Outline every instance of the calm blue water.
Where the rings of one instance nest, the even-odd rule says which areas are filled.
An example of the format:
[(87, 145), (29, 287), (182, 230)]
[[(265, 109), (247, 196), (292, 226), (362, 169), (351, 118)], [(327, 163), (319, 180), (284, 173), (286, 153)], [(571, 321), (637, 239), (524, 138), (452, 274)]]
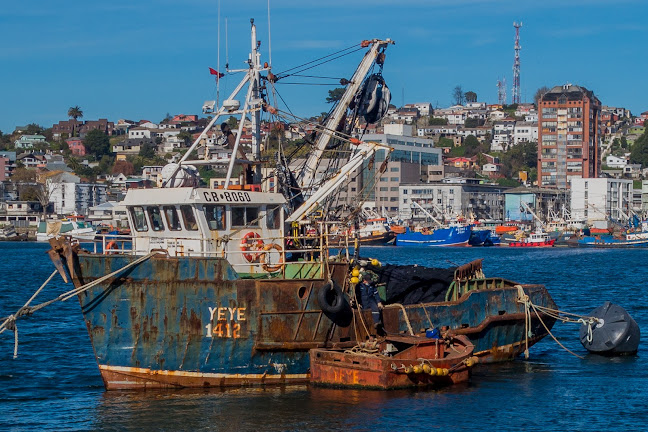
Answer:
[[(0, 336), (0, 430), (18, 431), (103, 430), (128, 431), (153, 430), (225, 430), (283, 431), (288, 430), (419, 430), (470, 431), (489, 430), (562, 431), (644, 430), (648, 429), (648, 348), (643, 341), (636, 357), (610, 359), (586, 354), (578, 340), (578, 329), (575, 325), (557, 324), (554, 332), (567, 347), (585, 356), (584, 360), (572, 357), (548, 337), (531, 349), (531, 359), (476, 368), (471, 383), (439, 391), (406, 391), (390, 392), (329, 390), (301, 386), (263, 389), (242, 389), (223, 391), (105, 392), (76, 299), (47, 308), (18, 323), (20, 344), (18, 360), (12, 360), (13, 334), (6, 332)], [(524, 282), (545, 284), (561, 309), (586, 314), (607, 300), (623, 305), (645, 332), (648, 321), (647, 266), (648, 250), (589, 250), (567, 249), (521, 250), (502, 248), (465, 248), (449, 249), (384, 247), (363, 249), (363, 256), (375, 257), (386, 262), (444, 266), (483, 257), (485, 273)], [(0, 317), (15, 311), (54, 270), (45, 252), (47, 245), (31, 243), (0, 243)], [(58, 277), (41, 295), (43, 300), (57, 295), (66, 287)]]

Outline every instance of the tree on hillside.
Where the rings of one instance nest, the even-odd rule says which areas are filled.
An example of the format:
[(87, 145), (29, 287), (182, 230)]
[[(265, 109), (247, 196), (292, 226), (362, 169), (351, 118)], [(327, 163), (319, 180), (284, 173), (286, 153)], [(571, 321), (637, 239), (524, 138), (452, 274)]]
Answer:
[(467, 118), (465, 121), (464, 126), (467, 128), (475, 128), (484, 125), (485, 121), (484, 119), (471, 118)]
[(465, 96), (462, 89), (461, 85), (457, 85), (453, 90), (452, 95), (452, 97), (455, 103), (455, 105), (463, 105), (465, 100)]
[(326, 98), (326, 103), (334, 103), (340, 100), (345, 92), (345, 88), (336, 88), (328, 91), (329, 95)]
[(193, 138), (191, 133), (185, 130), (182, 130), (178, 135), (178, 139), (182, 140), (185, 146), (190, 146)]
[(550, 90), (550, 88), (546, 86), (541, 86), (536, 92), (534, 96), (534, 102), (537, 107), (538, 105), (538, 103), (541, 98)]
[(144, 142), (140, 147), (139, 156), (148, 159), (154, 158), (156, 155), (156, 148), (157, 148), (155, 144), (150, 142)]
[(238, 129), (238, 120), (236, 117), (232, 116), (230, 116), (227, 121), (227, 123), (232, 131)]
[(440, 118), (430, 117), (428, 121), (428, 125), (447, 125), (448, 123), (446, 118)]
[(84, 144), (87, 153), (94, 155), (97, 159), (101, 159), (102, 156), (111, 154), (110, 139), (105, 133), (99, 130), (90, 130), (86, 135), (84, 140)]
[(633, 143), (631, 150), (630, 159), (630, 163), (636, 164), (640, 164), (644, 167), (648, 167), (648, 135), (646, 131)]
[(22, 167), (23, 168), (18, 168), (14, 169), (10, 178), (10, 181), (15, 183), (28, 182), (36, 182), (36, 172), (34, 169), (30, 169)]
[(480, 142), (476, 137), (472, 135), (468, 135), (464, 141), (463, 146), (465, 149), (465, 154), (464, 152), (465, 157), (471, 157), (475, 155), (479, 152)]
[(133, 164), (131, 162), (124, 160), (118, 160), (120, 161), (116, 161), (112, 169), (112, 174), (119, 174), (119, 173), (123, 174), (127, 176), (133, 175), (135, 172)]
[[(79, 106), (78, 105), (76, 106), (68, 108), (67, 116), (75, 120), (75, 124), (78, 119), (83, 117), (83, 112)], [(72, 134), (73, 138), (75, 135), (75, 125), (73, 125), (73, 129)]]
[(464, 94), (466, 102), (477, 102), (477, 95), (476, 93), (472, 91), (469, 91)]

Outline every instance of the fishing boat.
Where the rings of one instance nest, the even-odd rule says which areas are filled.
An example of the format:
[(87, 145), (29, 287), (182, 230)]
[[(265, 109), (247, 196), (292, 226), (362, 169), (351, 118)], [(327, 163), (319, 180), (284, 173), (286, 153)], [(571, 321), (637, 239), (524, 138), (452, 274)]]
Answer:
[(479, 360), (472, 356), (474, 347), (467, 337), (461, 336), (442, 338), (430, 338), (423, 336), (392, 335), (364, 343), (351, 349), (315, 349), (310, 351), (311, 371), (311, 382), (318, 385), (341, 387), (349, 387), (386, 390), (415, 387), (440, 387), (467, 381), (470, 377), (470, 368)]
[(40, 221), (37, 229), (36, 240), (40, 242), (45, 242), (52, 238), (62, 235), (67, 235), (83, 241), (90, 241), (94, 239), (95, 235), (95, 230), (91, 225), (79, 220), (61, 219)]
[(510, 241), (508, 244), (509, 247), (531, 247), (535, 248), (544, 247), (553, 247), (556, 240), (555, 238), (551, 238), (549, 234), (539, 230), (529, 234), (528, 236), (520, 238), (514, 241)]
[(408, 228), (405, 233), (396, 235), (395, 246), (467, 246), (471, 235), (471, 225), (458, 223), (443, 227), (429, 228), (424, 228), (418, 231)]
[(351, 228), (337, 234), (339, 235), (333, 238), (332, 243), (342, 245), (347, 238), (357, 239), (360, 245), (373, 246), (379, 246), (391, 244), (393, 243), (397, 234), (388, 227), (386, 218), (372, 218), (366, 220), (366, 222), (360, 225), (358, 229)]
[(644, 248), (648, 247), (648, 230), (644, 229), (638, 231), (630, 231), (619, 234), (608, 234), (584, 236), (573, 239), (568, 246), (572, 246), (590, 248)]
[[(131, 389), (234, 386), (308, 382), (311, 348), (350, 348), (369, 337), (353, 318), (362, 312), (352, 308), (354, 272), (360, 253), (343, 248), (332, 256), (330, 226), (339, 222), (310, 217), (315, 213), (322, 215), (323, 202), (380, 150), (390, 153), (390, 147), (338, 135), (353, 151), (347, 162), (326, 181), (314, 188), (311, 180), (331, 136), (353, 100), (363, 102), (368, 88), (375, 90), (376, 75), (365, 77), (377, 61), (381, 67), (390, 40), (363, 41), (365, 55), (324, 127), (302, 172), (295, 178), (286, 167), (288, 163), (279, 162), (279, 187), (264, 191), (258, 162), (260, 140), (253, 140), (253, 159), (244, 161), (234, 157), (192, 161), (188, 157), (221, 116), (242, 116), (232, 155), (237, 155), (244, 119), (250, 116), (253, 130), (258, 130), (260, 112), (277, 112), (265, 99), (260, 89), (273, 84), (269, 66), (260, 64), (255, 26), (252, 22), (252, 49), (243, 81), (216, 112), (206, 128), (178, 163), (163, 168), (163, 188), (129, 190), (124, 201), (131, 230), (130, 249), (109, 249), (106, 235), (88, 251), (72, 238), (63, 235), (51, 239), (50, 257), (63, 278), (75, 285), (69, 296), (77, 296), (106, 389)], [(415, 336), (413, 328), (447, 327), (447, 337), (465, 335), (475, 347), (475, 356), (486, 362), (510, 360), (544, 337), (554, 321), (549, 317), (526, 310), (520, 298), (527, 297), (540, 306), (556, 307), (546, 289), (540, 285), (525, 285), (499, 278), (485, 278), (479, 262), (448, 269), (417, 268), (414, 279), (396, 278), (388, 265), (373, 268), (383, 278), (402, 291), (386, 300), (383, 329), (391, 334)], [(197, 187), (195, 164), (226, 164), (228, 175), (221, 189)], [(252, 181), (230, 189), (234, 164), (247, 166)], [(247, 82), (248, 90), (242, 110), (234, 98)], [(364, 118), (378, 119), (369, 104)], [(467, 242), (470, 230), (463, 227)]]

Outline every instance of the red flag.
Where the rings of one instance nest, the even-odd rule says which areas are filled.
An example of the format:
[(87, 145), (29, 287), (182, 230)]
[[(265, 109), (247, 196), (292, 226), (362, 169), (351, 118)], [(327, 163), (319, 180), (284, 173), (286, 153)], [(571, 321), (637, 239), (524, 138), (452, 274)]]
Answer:
[(224, 74), (219, 72), (216, 70), (210, 67), (209, 66), (209, 70), (211, 75), (215, 75), (217, 78), (218, 79), (224, 76)]

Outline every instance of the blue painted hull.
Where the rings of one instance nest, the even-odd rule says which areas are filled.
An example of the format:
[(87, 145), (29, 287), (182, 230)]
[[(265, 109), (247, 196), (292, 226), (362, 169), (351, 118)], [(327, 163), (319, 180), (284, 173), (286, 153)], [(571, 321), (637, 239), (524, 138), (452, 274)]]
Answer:
[(470, 237), (468, 242), (470, 246), (484, 246), (485, 242), (489, 240), (491, 236), (491, 230), (472, 230)]
[(588, 236), (581, 238), (576, 241), (576, 245), (579, 247), (594, 248), (648, 248), (648, 239), (643, 239), (631, 240), (615, 238), (610, 235), (604, 235), (602, 236)]
[[(309, 350), (332, 343), (355, 343), (354, 339), (362, 331), (349, 322), (346, 326), (335, 326), (320, 309), (317, 300), (317, 292), (329, 278), (307, 276), (303, 279), (241, 279), (225, 259), (217, 258), (174, 257), (154, 257), (126, 271), (118, 277), (80, 293), (78, 297), (106, 389), (127, 389), (193, 387), (213, 387), (308, 382)], [(409, 320), (405, 320), (399, 309), (385, 309), (384, 321), (386, 330), (402, 332), (408, 322), (416, 329), (447, 326), (453, 332), (469, 336), (484, 362), (511, 360), (524, 349), (524, 316), (514, 281), (492, 287), (478, 286), (455, 301), (406, 306)], [(79, 253), (72, 258), (63, 256), (66, 268), (77, 287), (123, 267), (138, 257)], [(525, 290), (535, 304), (556, 307), (543, 286), (525, 286)], [(341, 286), (349, 271), (347, 263), (329, 263), (331, 278)], [(546, 335), (535, 319), (530, 345)], [(554, 321), (545, 320), (550, 327)]]
[(471, 226), (454, 226), (446, 228), (438, 228), (428, 234), (412, 231), (408, 229), (405, 233), (397, 235), (395, 243), (396, 246), (464, 246), (468, 244), (471, 234)]

